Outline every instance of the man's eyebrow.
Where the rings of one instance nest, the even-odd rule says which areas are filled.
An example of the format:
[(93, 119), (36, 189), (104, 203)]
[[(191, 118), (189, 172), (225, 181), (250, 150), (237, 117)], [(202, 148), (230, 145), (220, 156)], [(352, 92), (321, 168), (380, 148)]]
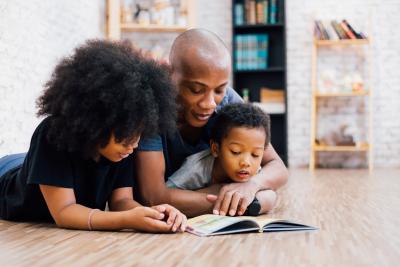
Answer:
[(184, 80), (183, 82), (187, 84), (196, 84), (202, 86), (207, 87), (207, 84), (201, 83), (203, 82), (196, 81)]
[[(204, 87), (208, 87), (208, 85), (198, 81), (194, 81), (187, 80), (183, 81), (184, 83), (191, 84), (196, 84)], [(225, 86), (229, 83), (227, 82), (226, 82), (222, 84), (217, 86), (216, 88), (223, 87), (221, 86)]]

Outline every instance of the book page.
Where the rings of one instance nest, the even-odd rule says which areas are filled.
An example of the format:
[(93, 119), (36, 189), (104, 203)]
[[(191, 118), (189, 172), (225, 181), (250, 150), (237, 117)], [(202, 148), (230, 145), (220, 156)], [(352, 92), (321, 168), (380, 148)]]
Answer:
[(188, 224), (193, 228), (194, 232), (201, 235), (205, 235), (210, 234), (231, 225), (237, 223), (241, 221), (250, 220), (257, 224), (253, 217), (236, 217), (224, 216), (208, 214), (193, 218), (188, 220)]
[(266, 215), (261, 215), (259, 216), (254, 216), (256, 217), (250, 216), (239, 216), (238, 218), (246, 219), (247, 220), (251, 220), (257, 223), (258, 224), (260, 229), (261, 229), (266, 225), (270, 223), (281, 221), (283, 221), (283, 220), (276, 218), (271, 218)]

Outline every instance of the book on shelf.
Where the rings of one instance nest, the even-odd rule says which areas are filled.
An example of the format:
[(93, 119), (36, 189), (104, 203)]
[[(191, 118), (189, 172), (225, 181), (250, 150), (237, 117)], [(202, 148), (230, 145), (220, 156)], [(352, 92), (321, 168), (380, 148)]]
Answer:
[(273, 89), (265, 87), (261, 87), (260, 90), (260, 101), (263, 103), (268, 103), (273, 102), (284, 103), (285, 100), (284, 95), (284, 90), (282, 89)]
[(344, 19), (343, 21), (342, 19), (342, 21), (354, 35), (355, 35), (356, 39), (366, 39), (366, 37), (365, 37), (359, 33), (355, 31), (353, 27), (347, 22), (348, 21)]
[(314, 25), (314, 35), (316, 39), (321, 40), (333, 40), (354, 39), (352, 40), (359, 39), (364, 39), (368, 38), (361, 32), (354, 31), (354, 27), (350, 25), (350, 23), (345, 19), (339, 22), (336, 20), (327, 21), (315, 20)]
[(234, 22), (236, 26), (240, 26), (244, 24), (244, 15), (243, 4), (239, 3), (235, 3), (234, 8)]
[(269, 19), (269, 23), (274, 24), (278, 22), (278, 0), (270, 0), (270, 10)]
[(235, 217), (207, 214), (189, 219), (188, 222), (189, 227), (186, 231), (201, 237), (206, 236), (211, 236), (236, 233), (249, 232), (271, 232), (294, 231), (317, 230), (317, 228), (312, 226), (307, 225), (289, 220), (285, 220), (273, 218), (269, 218), (267, 215), (263, 215), (255, 217), (247, 216), (239, 216)]
[(285, 103), (283, 102), (252, 102), (252, 103), (260, 108), (265, 112), (268, 114), (283, 114), (286, 112)]
[(256, 1), (254, 0), (246, 0), (245, 2), (246, 20), (246, 24), (256, 24)]
[(235, 52), (235, 70), (260, 70), (268, 68), (268, 40), (269, 38), (267, 34), (237, 34), (235, 37), (235, 43), (236, 47)]
[(256, 4), (256, 20), (257, 24), (264, 24), (268, 23), (268, 1), (266, 0), (258, 0)]
[(336, 20), (332, 20), (331, 23), (332, 26), (336, 33), (340, 40), (341, 39), (347, 39), (347, 35), (346, 34), (342, 28)]
[(351, 31), (350, 30), (347, 25), (347, 24), (342, 21), (341, 23), (340, 21), (340, 26), (341, 26), (348, 37), (348, 39), (356, 39), (356, 38), (355, 34)]
[(242, 2), (238, 2), (234, 4), (234, 25), (238, 26), (243, 25), (269, 24), (267, 23), (273, 24), (278, 23), (278, 13), (279, 9), (278, 0), (245, 0)]
[(331, 23), (329, 23), (331, 22), (330, 21), (326, 21), (326, 20), (321, 22), (329, 37), (329, 40), (338, 40), (340, 39), (333, 27)]

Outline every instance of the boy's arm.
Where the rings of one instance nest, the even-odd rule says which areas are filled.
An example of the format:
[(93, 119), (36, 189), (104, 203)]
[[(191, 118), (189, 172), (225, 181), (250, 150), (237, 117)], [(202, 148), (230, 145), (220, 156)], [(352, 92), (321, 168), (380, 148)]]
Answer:
[(213, 204), (207, 200), (207, 193), (188, 190), (176, 189), (168, 188), (165, 183), (164, 177), (165, 169), (165, 163), (163, 153), (162, 151), (137, 151), (135, 157), (135, 163), (137, 175), (138, 192), (142, 203), (150, 206), (162, 203), (167, 203), (176, 207), (185, 214), (190, 217), (211, 212)]
[[(242, 215), (245, 211), (248, 205), (252, 202), (258, 191), (270, 189), (276, 190), (285, 184), (288, 179), (288, 172), (283, 162), (270, 143), (264, 152), (262, 162), (262, 168), (260, 172), (252, 177), (248, 182), (242, 183), (233, 183), (223, 186), (220, 191), (214, 205), (213, 212), (217, 214), (226, 215), (226, 214), (233, 215), (237, 214)], [(207, 198), (211, 201), (215, 198), (211, 196)]]

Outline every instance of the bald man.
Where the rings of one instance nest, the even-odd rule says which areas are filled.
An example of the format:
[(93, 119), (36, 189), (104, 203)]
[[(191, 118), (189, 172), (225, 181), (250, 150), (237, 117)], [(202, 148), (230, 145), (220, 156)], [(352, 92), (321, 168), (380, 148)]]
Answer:
[[(176, 85), (178, 92), (177, 102), (179, 105), (177, 131), (172, 135), (168, 136), (164, 134), (150, 139), (144, 139), (140, 142), (135, 159), (137, 173), (136, 182), (138, 190), (138, 197), (142, 199), (143, 203), (150, 206), (162, 203), (168, 203), (179, 209), (188, 216), (195, 216), (206, 213), (211, 213), (223, 215), (242, 215), (255, 198), (257, 192), (264, 190), (275, 190), (287, 182), (288, 174), (287, 169), (270, 143), (263, 154), (262, 170), (248, 182), (223, 185), (216, 185), (196, 191), (168, 188), (165, 183), (169, 176), (179, 169), (186, 158), (191, 155), (208, 148), (210, 139), (209, 134), (210, 126), (219, 108), (230, 103), (235, 103), (244, 101), (240, 97), (232, 88), (228, 87), (229, 77), (231, 70), (231, 60), (230, 53), (221, 39), (212, 32), (201, 29), (193, 29), (185, 32), (176, 38), (170, 51), (170, 62), (172, 71), (171, 78)], [(268, 208), (261, 205), (261, 214)]]

